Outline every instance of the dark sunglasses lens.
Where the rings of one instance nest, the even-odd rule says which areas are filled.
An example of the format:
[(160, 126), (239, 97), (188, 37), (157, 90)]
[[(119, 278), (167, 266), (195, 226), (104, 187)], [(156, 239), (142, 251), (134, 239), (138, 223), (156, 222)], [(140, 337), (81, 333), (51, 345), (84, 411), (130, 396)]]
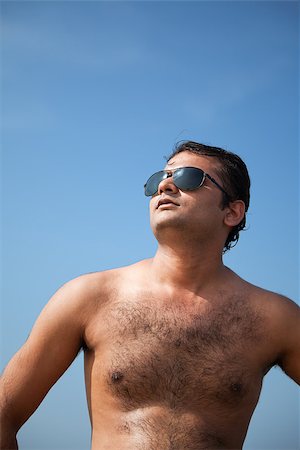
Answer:
[(144, 187), (145, 187), (145, 195), (148, 196), (152, 196), (157, 193), (159, 183), (168, 175), (163, 171), (159, 171), (151, 176), (147, 181)]
[(200, 169), (196, 168), (191, 168), (185, 167), (187, 168), (181, 168), (175, 171), (173, 175), (174, 184), (180, 189), (185, 190), (193, 190), (197, 188), (202, 184), (204, 176), (204, 172)]

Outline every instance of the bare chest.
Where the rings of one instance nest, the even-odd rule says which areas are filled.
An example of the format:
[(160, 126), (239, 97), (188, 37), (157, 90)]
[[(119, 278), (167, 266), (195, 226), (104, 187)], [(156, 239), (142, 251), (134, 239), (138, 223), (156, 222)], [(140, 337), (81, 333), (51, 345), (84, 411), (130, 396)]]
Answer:
[(196, 410), (210, 404), (235, 407), (254, 394), (259, 388), (260, 379), (251, 359), (252, 347), (258, 345), (262, 338), (262, 327), (260, 315), (244, 299), (233, 297), (223, 303), (213, 306), (208, 302), (188, 307), (166, 303), (160, 304), (154, 300), (117, 300), (108, 310), (106, 316), (105, 339), (106, 356), (96, 375), (101, 378), (107, 392), (120, 401), (125, 411), (160, 403), (178, 409), (193, 406)]

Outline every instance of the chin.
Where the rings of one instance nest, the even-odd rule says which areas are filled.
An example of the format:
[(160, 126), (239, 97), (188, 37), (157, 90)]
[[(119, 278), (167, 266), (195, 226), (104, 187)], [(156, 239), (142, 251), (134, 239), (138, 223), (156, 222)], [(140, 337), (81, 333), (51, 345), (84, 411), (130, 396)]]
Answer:
[(181, 221), (177, 216), (177, 218), (173, 217), (174, 218), (161, 218), (160, 220), (156, 220), (151, 222), (151, 226), (153, 233), (156, 237), (162, 233), (166, 233), (175, 234), (173, 233), (179, 234), (187, 231), (187, 229), (186, 224)]

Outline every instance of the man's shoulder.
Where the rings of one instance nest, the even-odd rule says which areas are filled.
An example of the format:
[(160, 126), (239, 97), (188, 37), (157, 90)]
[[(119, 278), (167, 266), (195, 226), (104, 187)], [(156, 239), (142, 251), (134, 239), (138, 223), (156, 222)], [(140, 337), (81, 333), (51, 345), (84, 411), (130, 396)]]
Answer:
[(248, 281), (241, 277), (235, 272), (229, 268), (229, 285), (230, 285), (239, 292), (239, 291), (244, 292), (246, 296), (250, 298), (254, 301), (258, 301), (258, 302), (263, 305), (266, 303), (268, 305), (274, 304), (274, 307), (285, 307), (298, 307), (298, 305), (292, 300), (286, 296), (267, 289), (263, 288)]
[(231, 272), (233, 283), (236, 288), (237, 292), (241, 293), (241, 295), (249, 299), (253, 306), (265, 316), (265, 318), (275, 323), (286, 323), (290, 316), (299, 315), (300, 309), (298, 304), (294, 301), (286, 296), (253, 284), (241, 278), (233, 272)]
[(262, 313), (266, 320), (273, 329), (276, 330), (276, 334), (285, 333), (290, 326), (292, 326), (298, 322), (299, 326), (300, 314), (300, 310), (299, 306), (296, 302), (284, 295), (247, 283), (249, 290), (251, 300), (258, 310)]
[(96, 299), (105, 298), (114, 292), (123, 288), (125, 284), (129, 284), (136, 281), (146, 274), (146, 271), (149, 264), (149, 260), (143, 260), (132, 264), (116, 268), (82, 274), (72, 279), (63, 285), (61, 289), (70, 294), (78, 300), (86, 301), (92, 299)]
[(132, 294), (132, 290), (143, 284), (142, 277), (142, 273), (146, 278), (145, 271), (146, 261), (142, 261), (137, 263), (117, 268), (83, 274), (67, 282), (60, 290), (64, 291), (63, 295), (66, 303), (66, 307), (71, 312), (81, 317), (85, 327), (93, 326), (102, 314), (106, 314), (113, 306), (116, 300), (120, 301), (125, 296)]
[(284, 295), (249, 283), (247, 283), (252, 296), (256, 299), (261, 302), (262, 306), (267, 306), (271, 308), (278, 309), (290, 309), (299, 308), (296, 302)]
[(282, 355), (285, 354), (288, 348), (293, 346), (295, 342), (299, 342), (300, 336), (300, 309), (298, 304), (286, 296), (251, 284), (246, 282), (244, 286), (249, 295), (248, 298), (257, 315), (262, 326), (262, 330), (264, 337), (264, 346), (261, 348), (266, 348), (274, 355), (274, 361), (276, 360), (278, 364), (282, 366)]

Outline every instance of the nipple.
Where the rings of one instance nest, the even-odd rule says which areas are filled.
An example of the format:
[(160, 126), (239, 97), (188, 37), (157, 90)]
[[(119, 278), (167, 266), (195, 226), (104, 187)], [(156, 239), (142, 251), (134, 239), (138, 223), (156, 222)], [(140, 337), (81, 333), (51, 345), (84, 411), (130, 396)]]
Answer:
[(178, 347), (180, 347), (181, 343), (181, 339), (177, 339), (175, 342), (175, 346)]
[(240, 383), (232, 383), (231, 386), (231, 390), (235, 392), (241, 392), (242, 388), (242, 384)]
[(112, 373), (111, 378), (112, 382), (117, 383), (115, 382), (120, 382), (122, 379), (124, 375), (120, 371), (116, 371)]

